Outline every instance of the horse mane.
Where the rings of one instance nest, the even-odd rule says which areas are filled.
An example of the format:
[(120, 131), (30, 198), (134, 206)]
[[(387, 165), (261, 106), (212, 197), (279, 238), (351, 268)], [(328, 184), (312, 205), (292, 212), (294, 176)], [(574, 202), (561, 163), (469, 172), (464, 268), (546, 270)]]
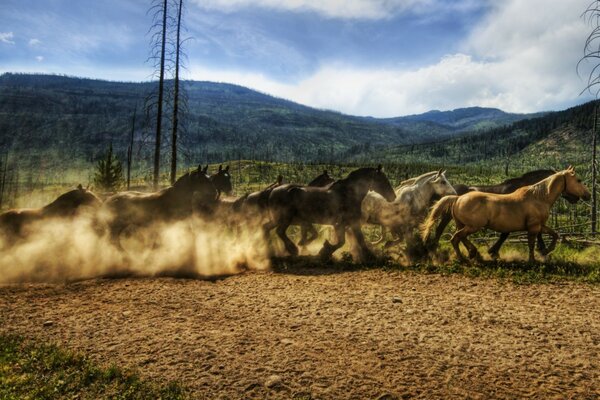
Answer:
[(347, 177), (335, 181), (326, 187), (332, 188), (360, 178), (364, 176), (369, 175), (373, 173), (378, 170), (376, 168), (368, 167), (364, 167), (355, 170), (349, 173)]
[(546, 177), (552, 176), (557, 173), (553, 170), (543, 169), (539, 169), (541, 170), (536, 170), (527, 172), (520, 176), (521, 177), (509, 178), (498, 185), (509, 185), (515, 183), (520, 183), (520, 181), (535, 178), (540, 175), (546, 175)]
[(565, 175), (561, 172), (557, 172), (538, 182), (534, 184), (524, 187), (526, 193), (533, 197), (537, 199), (543, 200), (547, 199), (550, 193), (550, 186), (553, 181), (559, 176)]
[(410, 185), (414, 185), (418, 183), (420, 183), (427, 178), (437, 174), (439, 172), (437, 171), (432, 171), (423, 174), (419, 176), (411, 178), (401, 182), (399, 186), (400, 187), (408, 186)]

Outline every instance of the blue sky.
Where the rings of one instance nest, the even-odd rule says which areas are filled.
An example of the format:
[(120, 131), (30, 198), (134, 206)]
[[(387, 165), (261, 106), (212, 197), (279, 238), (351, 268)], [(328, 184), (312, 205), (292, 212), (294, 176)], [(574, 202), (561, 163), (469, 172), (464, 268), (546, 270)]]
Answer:
[[(468, 106), (491, 106), (514, 112), (528, 112), (564, 108), (590, 99), (589, 95), (579, 95), (586, 83), (575, 71), (589, 28), (580, 17), (589, 0), (296, 0), (186, 0), (185, 20), (187, 32), (186, 50), (189, 58), (184, 76), (189, 79), (232, 82), (315, 107), (337, 110), (349, 114), (388, 117), (422, 112), (432, 109), (451, 109)], [(3, 0), (0, 10), (0, 72), (49, 72), (114, 80), (141, 81), (150, 79), (152, 68), (148, 62), (150, 17), (147, 12), (149, 0)]]

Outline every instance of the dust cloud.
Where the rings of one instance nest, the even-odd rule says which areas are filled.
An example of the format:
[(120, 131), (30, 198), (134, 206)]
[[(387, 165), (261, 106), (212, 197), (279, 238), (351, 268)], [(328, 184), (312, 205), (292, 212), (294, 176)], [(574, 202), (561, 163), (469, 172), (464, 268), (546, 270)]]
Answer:
[(0, 284), (35, 282), (56, 283), (103, 277), (136, 276), (163, 276), (205, 278), (234, 274), (249, 270), (266, 270), (270, 267), (267, 245), (263, 238), (261, 230), (242, 223), (226, 226), (195, 217), (171, 223), (157, 223), (142, 227), (128, 227), (116, 240), (111, 238), (107, 229), (99, 225), (97, 215), (84, 213), (73, 218), (56, 219), (44, 219), (27, 225), (24, 237), (16, 240), (9, 237), (0, 237)]

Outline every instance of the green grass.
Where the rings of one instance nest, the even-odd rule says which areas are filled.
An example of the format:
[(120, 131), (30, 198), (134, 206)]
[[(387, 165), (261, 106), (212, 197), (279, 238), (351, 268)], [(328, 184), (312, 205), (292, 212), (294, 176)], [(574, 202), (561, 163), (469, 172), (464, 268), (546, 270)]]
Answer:
[(120, 399), (183, 399), (188, 397), (186, 391), (176, 383), (170, 383), (163, 386), (143, 380), (134, 372), (123, 370), (115, 366), (101, 367), (82, 355), (67, 351), (54, 345), (35, 344), (13, 335), (0, 335), (0, 399)]

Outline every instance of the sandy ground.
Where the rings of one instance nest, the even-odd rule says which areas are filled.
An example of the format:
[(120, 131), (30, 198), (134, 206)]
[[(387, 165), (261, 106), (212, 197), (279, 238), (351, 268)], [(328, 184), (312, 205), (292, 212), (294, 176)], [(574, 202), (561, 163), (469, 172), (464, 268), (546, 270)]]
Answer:
[(101, 362), (136, 368), (144, 377), (177, 380), (193, 389), (198, 398), (264, 398), (375, 399), (408, 398), (488, 398), (600, 399), (600, 287), (575, 284), (519, 286), (510, 283), (453, 276), (427, 275), (377, 270), (347, 272), (297, 268), (273, 273), (249, 273), (213, 282), (164, 278), (95, 280), (63, 285), (25, 285), (0, 287), (0, 330), (48, 340), (91, 355)]

